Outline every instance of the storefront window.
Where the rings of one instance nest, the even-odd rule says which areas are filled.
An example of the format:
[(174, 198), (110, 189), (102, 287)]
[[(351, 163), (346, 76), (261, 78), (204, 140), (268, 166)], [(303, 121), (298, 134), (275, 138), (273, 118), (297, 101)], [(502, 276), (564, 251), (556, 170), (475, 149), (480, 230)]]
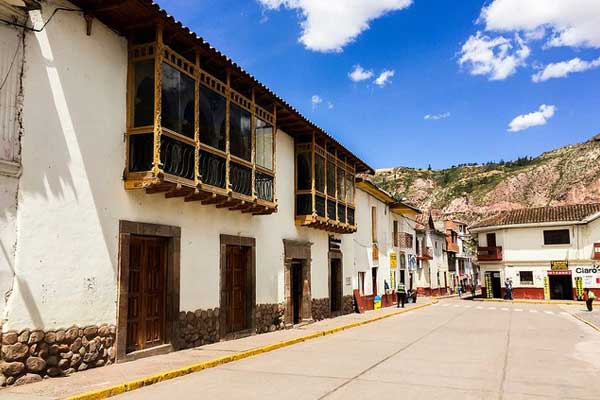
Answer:
[(520, 271), (519, 274), (520, 280), (520, 284), (523, 285), (533, 285), (533, 272), (531, 271)]

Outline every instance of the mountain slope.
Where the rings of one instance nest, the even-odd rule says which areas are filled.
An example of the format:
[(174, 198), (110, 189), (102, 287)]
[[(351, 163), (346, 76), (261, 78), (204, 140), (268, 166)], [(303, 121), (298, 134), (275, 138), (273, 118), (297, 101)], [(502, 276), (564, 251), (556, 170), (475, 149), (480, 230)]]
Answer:
[(435, 214), (443, 214), (469, 222), (476, 221), (482, 217), (498, 211), (540, 206), (600, 202), (600, 134), (590, 141), (557, 149), (533, 158), (526, 157), (510, 162), (489, 163), (484, 165), (471, 164), (458, 166), (442, 170), (429, 170), (401, 167), (378, 170), (372, 181), (398, 198), (404, 198), (425, 210), (431, 210)]

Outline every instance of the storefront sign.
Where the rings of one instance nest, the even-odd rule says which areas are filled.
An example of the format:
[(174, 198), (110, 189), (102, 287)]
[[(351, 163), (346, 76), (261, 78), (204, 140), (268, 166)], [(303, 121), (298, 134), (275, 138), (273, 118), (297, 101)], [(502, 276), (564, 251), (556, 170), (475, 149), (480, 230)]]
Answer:
[(569, 270), (551, 270), (553, 271), (548, 271), (548, 276), (566, 275), (571, 275), (571, 271)]
[(596, 266), (591, 266), (589, 267), (577, 267), (574, 269), (576, 277), (580, 279), (584, 288), (600, 288), (600, 268)]
[(488, 298), (493, 298), (493, 292), (491, 280), (491, 275), (490, 273), (486, 273), (485, 276), (486, 296)]
[(396, 268), (397, 266), (397, 256), (395, 252), (391, 252), (393, 253), (390, 253), (390, 268)]
[(568, 270), (568, 261), (552, 261), (551, 264), (551, 270)]
[(549, 300), (550, 299), (550, 295), (549, 280), (548, 276), (545, 276), (544, 279), (544, 298), (545, 300)]

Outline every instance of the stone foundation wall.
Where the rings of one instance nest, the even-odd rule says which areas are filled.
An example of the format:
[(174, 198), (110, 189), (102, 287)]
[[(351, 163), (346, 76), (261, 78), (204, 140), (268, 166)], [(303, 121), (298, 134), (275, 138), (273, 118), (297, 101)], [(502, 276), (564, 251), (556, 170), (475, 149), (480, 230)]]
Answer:
[(186, 312), (180, 312), (176, 328), (176, 339), (174, 344), (176, 349), (183, 349), (196, 347), (212, 343), (219, 341), (220, 336), (219, 307), (214, 309), (190, 311)]
[(115, 339), (116, 327), (112, 325), (104, 325), (81, 328), (74, 326), (70, 328), (51, 331), (34, 330), (10, 331), (1, 335), (0, 373), (0, 386), (19, 385), (39, 381), (47, 377), (56, 377), (65, 376), (75, 372), (111, 364), (115, 359)]
[(325, 319), (330, 317), (330, 307), (329, 298), (325, 298), (321, 299), (312, 299), (312, 318), (316, 321)]
[(256, 333), (261, 333), (272, 332), (278, 330), (285, 329), (285, 325), (284, 321), (285, 317), (285, 306), (282, 304), (258, 304), (256, 307)]
[(343, 305), (342, 312), (344, 315), (354, 313), (354, 299), (353, 295), (345, 295), (347, 296), (343, 296)]

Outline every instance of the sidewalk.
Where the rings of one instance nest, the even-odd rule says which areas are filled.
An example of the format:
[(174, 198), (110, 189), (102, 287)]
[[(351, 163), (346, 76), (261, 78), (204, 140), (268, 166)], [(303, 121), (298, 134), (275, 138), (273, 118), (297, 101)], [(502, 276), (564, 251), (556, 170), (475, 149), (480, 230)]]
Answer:
[[(350, 314), (317, 322), (291, 329), (246, 337), (241, 339), (220, 342), (196, 348), (145, 358), (138, 360), (80, 372), (64, 378), (53, 378), (29, 385), (0, 389), (0, 399), (60, 399), (90, 392), (96, 391), (96, 395), (80, 398), (106, 398), (110, 393), (117, 394), (135, 388), (144, 386), (229, 362), (259, 354), (306, 340), (348, 329), (414, 309), (422, 308), (435, 303), (435, 299), (419, 297), (417, 304), (408, 304), (404, 310), (398, 310), (395, 306), (378, 310), (368, 311), (364, 314)], [(104, 390), (112, 387), (111, 391)]]
[(568, 312), (576, 318), (590, 326), (596, 330), (600, 332), (600, 303), (594, 303), (594, 311), (590, 312), (588, 311), (584, 302), (580, 302), (576, 306), (575, 304), (567, 305), (563, 305), (561, 308)]

